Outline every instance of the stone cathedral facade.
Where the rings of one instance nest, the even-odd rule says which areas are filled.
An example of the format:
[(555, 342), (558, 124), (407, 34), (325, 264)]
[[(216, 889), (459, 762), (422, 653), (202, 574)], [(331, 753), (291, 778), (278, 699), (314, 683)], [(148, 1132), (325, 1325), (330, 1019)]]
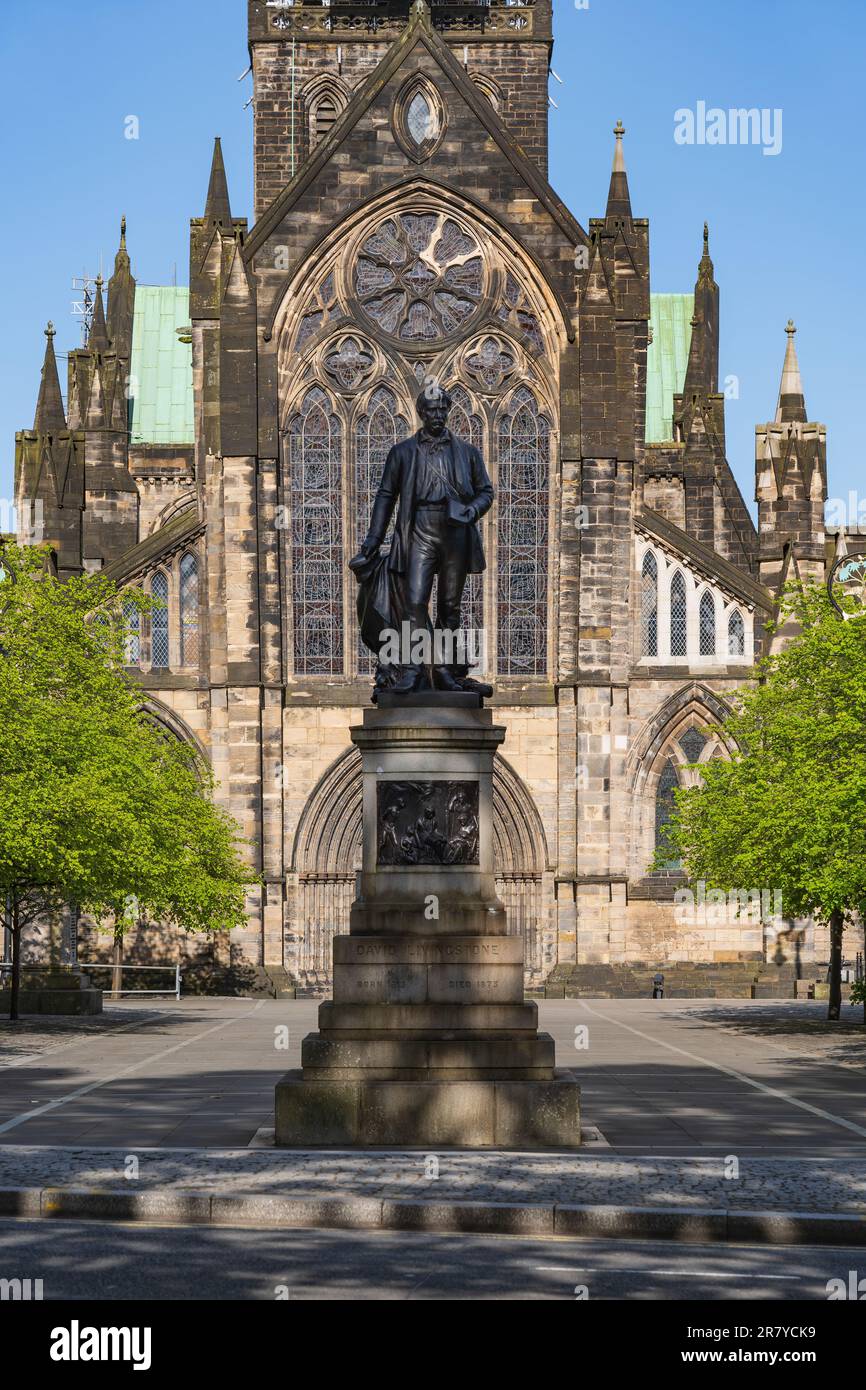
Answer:
[[(249, 36), (254, 88), (255, 209), (252, 224), (234, 215), (218, 141), (202, 216), (191, 220), (189, 289), (136, 285), (124, 233), (104, 305), (100, 285), (87, 347), (70, 352), (65, 401), (50, 334), (35, 423), (17, 437), (17, 498), (23, 515), (36, 502), (61, 575), (100, 570), (163, 601), (130, 641), (129, 660), (149, 708), (177, 737), (196, 742), (213, 764), (222, 797), (248, 839), (262, 883), (234, 940), (180, 946), (312, 990), (328, 983), (333, 934), (347, 930), (361, 840), (361, 763), (348, 735), (371, 696), (371, 664), (358, 639), (353, 578), (345, 566), (366, 530), (372, 496), (389, 446), (416, 428), (413, 399), (426, 380), (441, 380), (454, 394), (453, 430), (481, 447), (498, 495), (483, 532), (489, 568), (467, 590), (465, 625), (484, 629), (495, 716), (508, 730), (496, 774), (496, 875), (513, 931), (524, 935), (527, 983), (540, 985), (556, 965), (764, 960), (771, 946), (760, 923), (682, 924), (673, 909), (678, 870), (649, 870), (675, 787), (697, 774), (684, 765), (728, 754), (702, 731), (750, 674), (784, 579), (825, 574), (826, 430), (808, 419), (790, 328), (779, 397), (756, 432), (757, 531), (725, 457), (725, 398), (719, 387), (719, 297), (706, 233), (696, 212), (696, 282), (690, 294), (651, 294), (650, 225), (632, 209), (619, 124), (606, 206), (582, 224), (547, 182), (551, 0), (367, 0), (333, 4), (249, 1)], [(169, 960), (175, 947), (155, 925), (143, 923), (131, 949)], [(799, 943), (807, 959), (826, 959), (809, 926)]]

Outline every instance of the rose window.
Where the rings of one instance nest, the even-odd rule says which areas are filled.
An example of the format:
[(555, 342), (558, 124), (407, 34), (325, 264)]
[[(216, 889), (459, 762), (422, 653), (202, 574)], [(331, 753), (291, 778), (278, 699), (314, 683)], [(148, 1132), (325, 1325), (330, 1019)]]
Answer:
[(381, 330), (404, 341), (434, 341), (463, 327), (475, 314), (482, 298), (484, 275), (479, 243), (452, 218), (434, 213), (405, 213), (388, 218), (361, 244), (354, 272), (354, 291), (363, 310)]

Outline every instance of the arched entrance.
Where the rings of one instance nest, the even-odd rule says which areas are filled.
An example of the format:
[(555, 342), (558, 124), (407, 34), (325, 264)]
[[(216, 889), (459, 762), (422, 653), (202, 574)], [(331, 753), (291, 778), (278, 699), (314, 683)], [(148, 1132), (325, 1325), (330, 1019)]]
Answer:
[[(307, 987), (325, 986), (330, 982), (333, 936), (348, 931), (350, 907), (355, 895), (356, 874), (360, 866), (362, 826), (361, 756), (354, 747), (339, 757), (324, 774), (309, 797), (299, 822), (292, 850), (289, 890), (289, 912), (285, 952), (287, 969)], [(527, 981), (535, 982), (544, 976), (542, 878), (548, 862), (543, 826), (532, 796), (520, 777), (503, 758), (497, 757), (494, 768), (494, 848), (497, 890), (507, 909), (510, 933), (523, 936)]]

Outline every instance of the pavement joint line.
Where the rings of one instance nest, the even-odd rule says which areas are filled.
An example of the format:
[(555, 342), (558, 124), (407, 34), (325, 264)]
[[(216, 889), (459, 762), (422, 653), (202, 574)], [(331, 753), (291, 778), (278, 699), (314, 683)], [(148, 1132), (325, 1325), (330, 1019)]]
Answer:
[[(215, 1158), (222, 1156), (256, 1156), (263, 1151), (242, 1145), (226, 1146), (190, 1145), (184, 1146), (152, 1145), (68, 1144), (10, 1144), (0, 1146), (0, 1155), (9, 1153), (48, 1152), (150, 1154), (193, 1153)], [(417, 1159), (418, 1154), (431, 1152), (429, 1146), (412, 1149), (397, 1149), (277, 1148), (273, 1146), (273, 1153), (309, 1158), (403, 1157)], [(589, 1156), (591, 1162), (602, 1161), (608, 1156), (612, 1165), (619, 1161), (718, 1163), (728, 1156), (728, 1150), (717, 1153), (682, 1153), (660, 1154), (652, 1152), (629, 1153), (626, 1157), (613, 1148), (607, 1156), (595, 1152)], [(441, 1146), (434, 1151), (448, 1156), (473, 1157), (477, 1152), (489, 1156), (506, 1156), (513, 1159), (561, 1157), (581, 1164), (583, 1151), (551, 1150), (472, 1150)], [(859, 1149), (846, 1155), (792, 1155), (779, 1151), (762, 1149), (754, 1157), (806, 1163), (847, 1163), (853, 1159), (866, 1159), (866, 1153)]]
[(263, 1000), (246, 1013), (227, 1020), (170, 1047), (130, 1065), (113, 1074), (79, 1088), (65, 1096), (23, 1113), (0, 1125), (0, 1134), (6, 1133), (31, 1119), (52, 1111), (98, 1089), (176, 1052), (253, 1015), (263, 1007)]
[(585, 1010), (594, 1016), (638, 1036), (651, 1044), (659, 1046), (730, 1076), (759, 1091), (805, 1111), (866, 1138), (866, 1129), (820, 1108), (798, 1099), (754, 1079), (737, 1070), (693, 1053), (685, 1049), (657, 1038), (589, 1006), (585, 1001), (581, 1001)]
[(94, 1041), (112, 1038), (118, 1034), (128, 1032), (138, 1027), (143, 1027), (159, 1018), (173, 1016), (162, 1011), (153, 1011), (146, 1020), (139, 1019), (111, 1030), (91, 1033), (64, 1043), (60, 1043), (41, 1052), (8, 1061), (0, 1061), (0, 1069), (7, 1070), (26, 1066), (62, 1051)]

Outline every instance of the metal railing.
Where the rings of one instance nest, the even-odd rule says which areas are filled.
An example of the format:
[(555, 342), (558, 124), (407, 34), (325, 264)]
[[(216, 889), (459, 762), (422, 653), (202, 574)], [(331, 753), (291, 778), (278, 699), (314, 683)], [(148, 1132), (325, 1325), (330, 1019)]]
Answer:
[(116, 990), (111, 987), (107, 988), (104, 992), (117, 995), (158, 995), (173, 994), (180, 1001), (182, 980), (180, 964), (160, 966), (149, 966), (130, 964), (117, 965), (111, 962), (86, 963), (79, 961), (80, 969), (90, 971), (96, 970), (121, 971), (151, 971), (174, 972), (175, 982), (173, 988), (161, 989), (125, 989)]

